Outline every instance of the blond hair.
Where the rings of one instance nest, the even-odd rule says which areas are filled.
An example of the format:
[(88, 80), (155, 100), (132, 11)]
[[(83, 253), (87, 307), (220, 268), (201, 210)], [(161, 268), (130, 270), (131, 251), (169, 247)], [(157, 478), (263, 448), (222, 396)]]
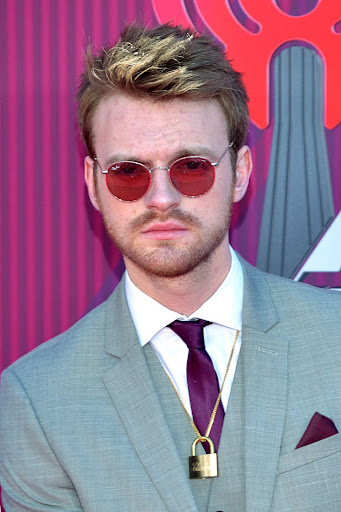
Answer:
[(112, 48), (104, 48), (97, 56), (88, 48), (85, 61), (85, 69), (78, 88), (79, 122), (82, 136), (92, 159), (95, 155), (93, 139), (93, 117), (97, 107), (101, 100), (119, 91), (137, 97), (142, 97), (164, 102), (168, 99), (181, 98), (190, 100), (207, 99), (216, 99), (225, 114), (229, 139), (233, 141), (232, 152), (234, 156), (245, 141), (248, 129), (248, 98), (239, 73), (234, 70), (221, 49), (210, 37), (197, 34), (190, 30), (168, 24), (149, 29), (133, 24), (126, 28), (118, 42)]

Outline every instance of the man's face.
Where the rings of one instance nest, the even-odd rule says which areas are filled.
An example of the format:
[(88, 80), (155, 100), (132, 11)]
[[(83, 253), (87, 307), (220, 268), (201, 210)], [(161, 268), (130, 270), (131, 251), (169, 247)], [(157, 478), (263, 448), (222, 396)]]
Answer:
[[(108, 233), (123, 255), (128, 271), (163, 277), (177, 277), (208, 265), (226, 265), (227, 256), (228, 230), (232, 203), (241, 199), (246, 190), (251, 164), (248, 149), (243, 147), (238, 156), (236, 179), (232, 170), (228, 151), (216, 168), (215, 183), (208, 193), (200, 197), (185, 197), (169, 182), (168, 171), (164, 169), (152, 169), (152, 183), (145, 195), (135, 202), (123, 202), (112, 196), (106, 185), (106, 177), (88, 156), (85, 161), (85, 174), (91, 202), (101, 212)], [(94, 145), (98, 162), (102, 168), (107, 168), (116, 161), (127, 160), (141, 162), (149, 168), (158, 167), (167, 167), (178, 158), (189, 155), (198, 155), (216, 163), (229, 144), (224, 115), (219, 105), (213, 100), (192, 101), (177, 99), (161, 102), (133, 98), (120, 93), (100, 102), (93, 121)]]

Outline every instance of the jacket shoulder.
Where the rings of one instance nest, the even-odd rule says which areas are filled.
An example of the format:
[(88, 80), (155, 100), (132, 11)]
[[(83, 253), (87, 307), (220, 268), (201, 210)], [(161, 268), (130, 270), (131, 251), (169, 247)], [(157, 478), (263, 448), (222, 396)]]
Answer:
[(53, 368), (59, 365), (64, 366), (68, 363), (74, 365), (76, 360), (80, 358), (86, 359), (96, 358), (97, 354), (104, 352), (107, 312), (109, 308), (113, 317), (115, 314), (115, 305), (117, 301), (117, 297), (121, 293), (116, 289), (112, 295), (105, 301), (88, 313), (67, 330), (53, 338), (43, 343), (28, 353), (17, 360), (4, 371), (11, 371), (17, 374), (33, 373), (42, 369)]
[(244, 273), (245, 286), (246, 308), (251, 311), (253, 318), (260, 315), (264, 311), (272, 310), (273, 315), (277, 315), (278, 320), (288, 322), (292, 325), (303, 326), (308, 329), (318, 325), (323, 326), (334, 332), (341, 332), (341, 294), (339, 291), (316, 287), (306, 284), (278, 276), (266, 273), (252, 266), (243, 260), (242, 262)]
[(281, 293), (279, 294), (286, 293), (296, 295), (300, 295), (309, 297), (328, 300), (328, 297), (333, 302), (340, 304), (341, 302), (341, 294), (339, 291), (326, 288), (321, 288), (297, 281), (294, 281), (290, 279), (265, 272), (251, 265), (241, 258), (244, 274), (252, 280), (263, 280), (265, 279), (268, 284), (271, 291)]

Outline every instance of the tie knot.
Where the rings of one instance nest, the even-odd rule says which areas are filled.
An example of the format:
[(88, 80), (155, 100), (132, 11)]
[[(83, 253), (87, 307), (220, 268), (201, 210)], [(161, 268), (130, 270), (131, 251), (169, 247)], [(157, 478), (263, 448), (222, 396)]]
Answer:
[(170, 328), (178, 335), (179, 335), (186, 344), (189, 349), (205, 349), (204, 341), (203, 332), (204, 327), (212, 323), (204, 320), (200, 320), (180, 321), (176, 320), (167, 326)]

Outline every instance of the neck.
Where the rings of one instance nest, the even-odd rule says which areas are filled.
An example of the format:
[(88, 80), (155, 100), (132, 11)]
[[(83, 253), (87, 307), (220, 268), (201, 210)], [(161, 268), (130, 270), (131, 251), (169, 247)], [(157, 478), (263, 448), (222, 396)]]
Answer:
[(133, 283), (142, 291), (164, 306), (171, 310), (183, 315), (188, 316), (194, 312), (215, 293), (226, 277), (230, 269), (231, 263), (231, 255), (229, 250), (225, 245), (220, 258), (213, 258), (204, 262), (189, 273), (181, 276), (168, 278), (147, 274), (130, 261), (125, 259), (126, 268)]

